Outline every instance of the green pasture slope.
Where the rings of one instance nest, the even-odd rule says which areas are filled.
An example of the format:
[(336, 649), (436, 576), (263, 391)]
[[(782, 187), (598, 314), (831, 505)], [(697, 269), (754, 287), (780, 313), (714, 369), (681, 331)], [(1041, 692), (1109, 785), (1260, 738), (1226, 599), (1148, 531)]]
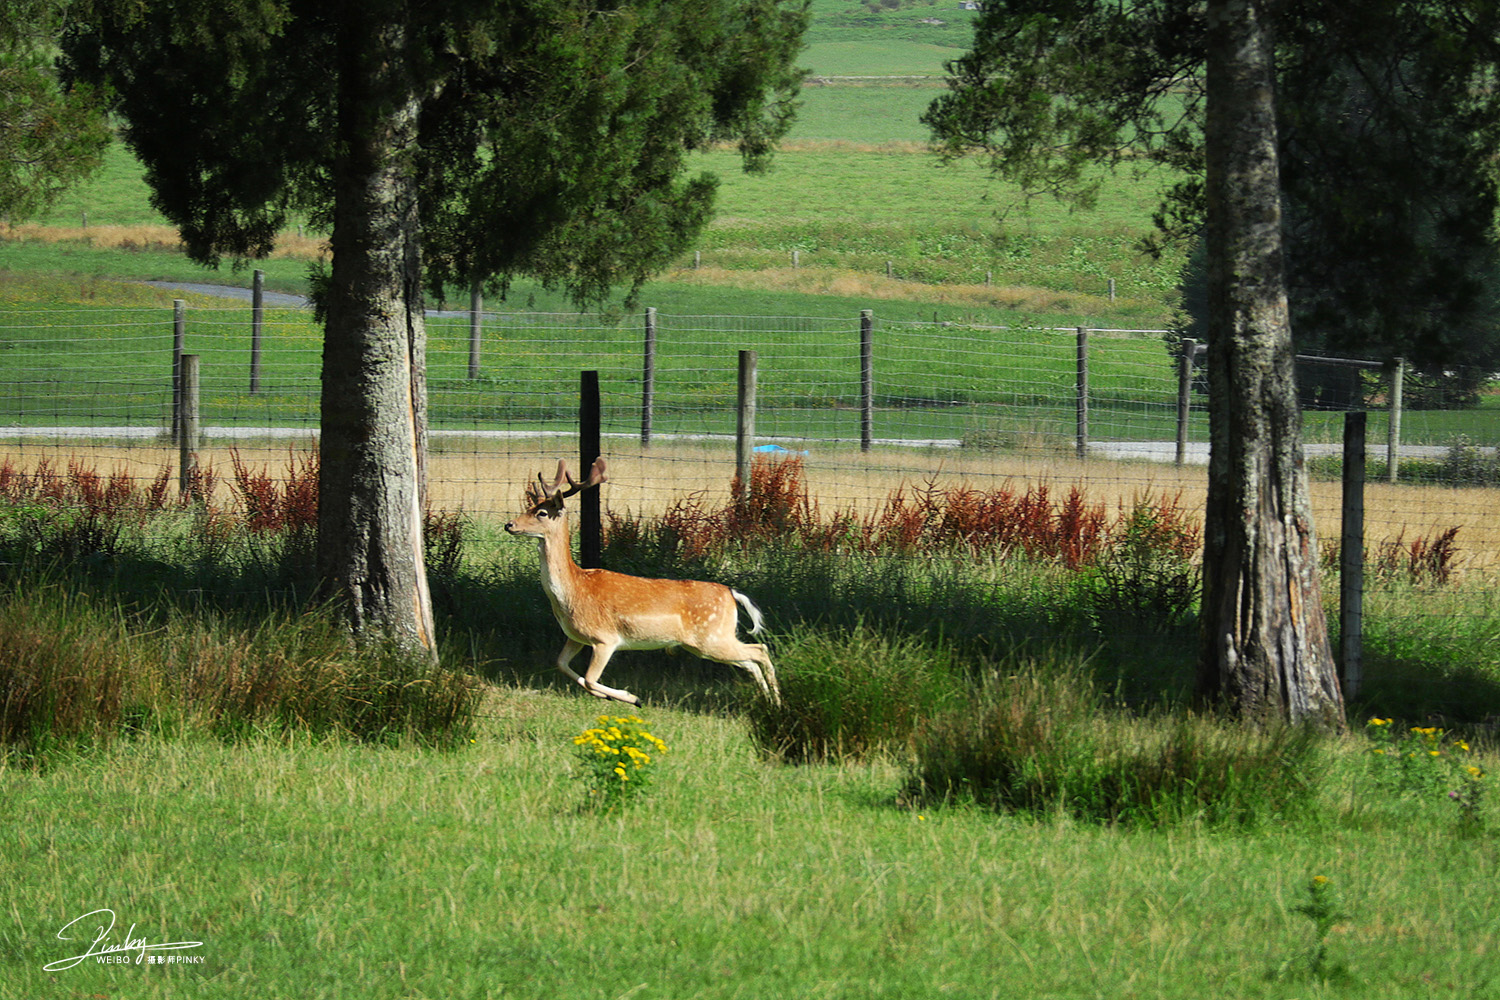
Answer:
[[(957, 306), (883, 298), (873, 304), (895, 319), (931, 318), (934, 308), (947, 320), (1125, 327), (1161, 326), (1170, 312), (1164, 301), (1175, 280), (1175, 263), (1151, 261), (1135, 252), (1134, 241), (1148, 229), (1156, 182), (1123, 176), (1107, 190), (1096, 213), (1074, 214), (1048, 201), (1025, 202), (1015, 191), (994, 183), (972, 162), (943, 167), (925, 148), (926, 133), (917, 118), (942, 88), (943, 62), (963, 53), (972, 14), (949, 4), (917, 4), (879, 13), (843, 0), (819, 0), (804, 62), (815, 78), (804, 90), (800, 120), (768, 175), (745, 177), (731, 152), (705, 152), (700, 164), (721, 178), (719, 216), (698, 248), (703, 266), (743, 271), (790, 266), (793, 250), (805, 269), (833, 268), (883, 278), (886, 273), (921, 282), (983, 284), (987, 275), (997, 288), (1037, 287), (1065, 294), (1065, 301), (1019, 314), (1005, 297)], [(54, 225), (127, 226), (160, 224), (133, 160), (117, 145), (100, 177), (69, 194), (44, 221)], [(203, 272), (175, 255), (139, 250), (123, 255), (74, 247), (52, 249), (4, 246), (0, 268), (63, 270), (87, 274), (202, 280)], [(645, 303), (688, 313), (826, 314), (822, 296), (778, 291), (757, 293), (673, 282), (670, 276), (647, 289)], [(294, 291), (306, 286), (304, 269), (296, 262), (270, 261), (263, 265), (271, 287)], [(566, 302), (522, 285), (512, 301), (567, 310)], [(1116, 301), (1107, 298), (1110, 278), (1116, 279)]]
[[(895, 9), (840, 0), (817, 0), (804, 62), (812, 73), (797, 126), (768, 175), (744, 176), (731, 152), (705, 152), (700, 163), (721, 178), (720, 212), (695, 251), (706, 275), (692, 274), (693, 256), (644, 290), (640, 303), (668, 316), (743, 316), (738, 344), (687, 333), (663, 346), (689, 356), (747, 346), (769, 355), (761, 382), (767, 407), (781, 411), (767, 431), (786, 435), (848, 433), (826, 404), (846, 405), (857, 392), (850, 343), (860, 310), (872, 308), (883, 331), (876, 348), (882, 436), (998, 441), (1015, 429), (1068, 431), (1071, 364), (1053, 332), (1022, 343), (985, 327), (1161, 329), (1170, 321), (1177, 262), (1137, 253), (1163, 178), (1122, 174), (1108, 180), (1093, 211), (1073, 211), (1047, 199), (1028, 200), (969, 161), (943, 166), (927, 150), (919, 115), (942, 90), (943, 63), (965, 50), (973, 14), (949, 3), (910, 3)], [(144, 353), (49, 357), (49, 339), (88, 342), (119, 330), (107, 313), (75, 330), (35, 330), (0, 301), (0, 324), (22, 325), (5, 338), (35, 373), (0, 403), (9, 421), (61, 424), (164, 419), (159, 359)], [(301, 424), (311, 418), (315, 344), (303, 319), (288, 317), (281, 337), (268, 343), (264, 392), (248, 395), (243, 321), (211, 319), (214, 332), (195, 338), (205, 361), (206, 416), (211, 421)], [(1155, 336), (1134, 343), (1096, 339), (1091, 379), (1100, 437), (1171, 438), (1172, 372)], [(481, 383), (468, 382), (461, 322), (433, 323), (432, 388), (436, 418), (465, 426), (544, 426), (556, 410), (544, 393), (489, 370)], [(0, 244), (0, 271), (248, 284), (247, 271), (206, 272), (176, 253), (140, 244), (125, 250), (27, 240)], [(160, 224), (134, 161), (117, 144), (99, 178), (69, 195), (48, 218), (54, 225), (137, 226)], [(536, 362), (565, 372), (582, 365), (613, 371), (622, 406), (639, 391), (638, 316), (623, 315), (617, 302), (594, 326), (619, 328)], [(690, 385), (664, 370), (657, 402), (685, 431), (730, 429), (722, 409), (734, 390), (728, 377)], [(1493, 419), (1481, 414), (1413, 414), (1403, 428), (1410, 444), (1491, 439)], [(922, 348), (890, 344), (891, 333), (912, 342), (928, 322), (951, 337), (969, 336), (990, 346), (955, 363), (924, 358)], [(494, 310), (573, 314), (575, 307), (562, 297), (522, 282)], [(299, 260), (261, 261), (272, 289), (304, 291), (307, 266)], [(787, 316), (834, 320), (839, 332), (787, 338), (775, 332)], [(1334, 440), (1338, 430), (1319, 415), (1308, 416), (1313, 438)]]
[[(681, 431), (732, 430), (733, 378), (672, 371), (673, 357), (714, 368), (712, 356), (748, 346), (763, 352), (763, 427), (777, 434), (848, 434), (847, 419), (827, 409), (857, 399), (857, 323), (860, 310), (873, 307), (883, 331), (877, 345), (882, 436), (960, 437), (997, 434), (996, 419), (974, 407), (1035, 403), (1042, 395), (1066, 392), (1072, 376), (1067, 344), (1053, 334), (1015, 347), (1004, 365), (993, 351), (964, 350), (962, 364), (923, 357), (922, 331), (941, 329), (957, 338), (965, 326), (1157, 326), (1164, 320), (1168, 272), (1129, 248), (1149, 217), (1148, 189), (1127, 181), (1106, 199), (1097, 226), (1047, 204), (1011, 219), (1012, 240), (997, 243), (997, 212), (1014, 211), (974, 163), (943, 168), (924, 148), (921, 111), (940, 92), (942, 63), (963, 51), (969, 14), (932, 5), (875, 14), (858, 4), (820, 2), (806, 60), (818, 78), (885, 77), (808, 85), (799, 126), (768, 176), (745, 176), (730, 152), (704, 153), (701, 164), (721, 176), (721, 212), (698, 250), (704, 266), (730, 275), (724, 285), (665, 279), (648, 286), (641, 301), (661, 312), (663, 363), (656, 397), (662, 418)], [(103, 306), (33, 319), (23, 310), (0, 318), (23, 327), (6, 338), (30, 376), (0, 403), (10, 421), (43, 424), (165, 423), (169, 402), (162, 388), (163, 317), (116, 316)], [(246, 319), (194, 299), (189, 321), (189, 349), (204, 358), (204, 420), (303, 426), (315, 413), (317, 336), (303, 315), (278, 316), (266, 346), (261, 393), (248, 394)], [(431, 329), (431, 385), (436, 425), (546, 427), (562, 412), (544, 380), (523, 384), (510, 367), (491, 366), (477, 383), (466, 379), (467, 333), (461, 320), (434, 320)], [(0, 265), (14, 271), (247, 284), (247, 272), (205, 272), (172, 253), (144, 247), (124, 251), (36, 241), (0, 247)], [(497, 331), (508, 352), (550, 372), (590, 367), (610, 372), (623, 408), (638, 394), (640, 319), (614, 310), (584, 334), (544, 350)], [(69, 196), (48, 218), (55, 225), (132, 226), (159, 224), (133, 161), (117, 145), (100, 177)], [(1094, 379), (1104, 394), (1139, 409), (1140, 379), (1170, 375), (1158, 345), (1137, 343), (1117, 363), (1103, 346)], [(737, 276), (790, 267), (794, 251), (806, 272), (857, 276), (840, 294), (733, 287)], [(997, 298), (970, 297), (954, 302), (859, 294), (860, 276), (877, 283), (889, 272), (899, 280), (994, 286)], [(492, 309), (571, 313), (568, 301), (523, 283)], [(260, 264), (272, 289), (304, 289), (305, 264), (273, 259)], [(673, 316), (739, 316), (735, 335), (674, 330)], [(1017, 284), (1049, 289), (1048, 311), (1019, 310), (997, 293)], [(818, 317), (834, 323), (804, 323), (812, 332), (788, 337), (768, 316)], [(1017, 419), (1024, 429), (1071, 419), (1062, 408)], [(1106, 298), (1110, 279), (1116, 279), (1118, 301)]]
[[(762, 435), (857, 437), (860, 393), (859, 318), (854, 312), (841, 319), (695, 317), (659, 313), (655, 402), (659, 430), (733, 433), (737, 349), (755, 349), (760, 356), (759, 403)], [(1076, 350), (1072, 331), (977, 330), (970, 327), (881, 321), (873, 341), (877, 437), (992, 440), (1005, 432), (1069, 431)], [(469, 324), (464, 316), (439, 316), (429, 320), (428, 376), (434, 428), (470, 430), (566, 428), (576, 422), (576, 404), (554, 391), (581, 370), (600, 370), (608, 420), (638, 428), (644, 328), (638, 316), (613, 322), (562, 314), (492, 318), (486, 327), (481, 377), (468, 378)], [(0, 305), (6, 356), (17, 374), (0, 385), (0, 411), (8, 422), (32, 426), (168, 426), (173, 313), (169, 307), (78, 306), (63, 308)], [(212, 425), (303, 427), (316, 423), (321, 334), (306, 310), (267, 309), (258, 393), (250, 394), (250, 309), (194, 296), (186, 311), (185, 351), (200, 356), (202, 419)], [(1096, 418), (1148, 438), (1170, 435), (1175, 383), (1162, 340), (1145, 335), (1093, 338), (1091, 388)]]
[[(1075, 338), (1072, 331), (887, 320), (878, 309), (874, 335), (875, 437), (886, 439), (958, 441), (991, 448), (1040, 436), (1071, 440), (1074, 428)], [(662, 310), (657, 314), (656, 428), (665, 433), (734, 433), (737, 350), (756, 349), (760, 362), (758, 432), (766, 437), (857, 438), (860, 397), (859, 318), (851, 302), (849, 311), (834, 317), (693, 316)], [(469, 324), (463, 315), (436, 316), (429, 321), (428, 369), (432, 424), (438, 431), (566, 429), (576, 420), (576, 406), (554, 390), (584, 370), (600, 371), (607, 429), (626, 432), (639, 427), (644, 323), (638, 315), (603, 318), (562, 314), (492, 316), (486, 324), (480, 377), (468, 378)], [(12, 375), (0, 384), (0, 421), (24, 426), (168, 427), (173, 313), (168, 304), (42, 306), (0, 302), (0, 343)], [(268, 309), (258, 392), (250, 393), (249, 306), (189, 295), (185, 349), (201, 358), (202, 420), (216, 426), (304, 428), (316, 424), (321, 333), (306, 310)], [(1175, 374), (1161, 336), (1147, 333), (1090, 336), (1090, 419), (1098, 440), (1171, 440), (1175, 434)], [(1461, 437), (1482, 443), (1493, 438), (1498, 400), (1491, 395), (1478, 410), (1409, 412), (1402, 427), (1406, 444), (1448, 445)], [(1305, 419), (1309, 440), (1338, 441), (1341, 414), (1309, 412)], [(1205, 440), (1204, 414), (1195, 409), (1189, 429), (1193, 440)], [(1370, 433), (1384, 434), (1384, 413), (1374, 412)]]

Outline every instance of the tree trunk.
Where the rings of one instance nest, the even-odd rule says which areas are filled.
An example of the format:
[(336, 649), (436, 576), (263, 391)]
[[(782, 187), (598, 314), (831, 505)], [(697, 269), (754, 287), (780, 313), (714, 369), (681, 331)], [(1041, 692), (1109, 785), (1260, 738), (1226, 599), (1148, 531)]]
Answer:
[(386, 638), (413, 649), (434, 651), (434, 629), (423, 554), (424, 472), (426, 441), (425, 339), (420, 263), (417, 182), (409, 153), (415, 148), (419, 102), (407, 68), (406, 39), (399, 14), (363, 7), (343, 18), (339, 43), (339, 149), (335, 160), (332, 280), (328, 292), (322, 378), (318, 566), (323, 590), (345, 603), (353, 631), (359, 639)]
[(1208, 13), (1207, 171), (1209, 278), (1209, 356), (1211, 451), (1205, 539), (1199, 696), (1250, 719), (1312, 720), (1335, 729), (1344, 726), (1343, 704), (1328, 638), (1318, 578), (1318, 555), (1307, 492), (1282, 258), (1272, 44), (1261, 0), (1209, 0)]

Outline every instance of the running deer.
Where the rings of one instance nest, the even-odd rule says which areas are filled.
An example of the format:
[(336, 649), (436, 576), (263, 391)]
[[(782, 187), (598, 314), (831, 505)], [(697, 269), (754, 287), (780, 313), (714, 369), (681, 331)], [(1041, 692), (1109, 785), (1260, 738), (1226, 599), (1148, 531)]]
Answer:
[[(567, 640), (556, 662), (559, 669), (596, 697), (638, 704), (639, 698), (627, 691), (603, 686), (599, 678), (616, 650), (685, 649), (702, 658), (739, 667), (748, 672), (768, 698), (779, 705), (780, 695), (774, 668), (764, 645), (741, 642), (737, 636), (738, 605), (744, 608), (751, 621), (751, 635), (762, 631), (762, 614), (746, 596), (722, 584), (698, 581), (649, 579), (598, 569), (582, 569), (573, 560), (565, 499), (587, 489), (596, 488), (606, 480), (604, 459), (598, 458), (584, 483), (576, 483), (561, 460), (551, 486), (538, 474), (544, 498), (504, 527), (513, 536), (536, 538), (539, 543), (542, 586)], [(589, 665), (583, 677), (572, 670), (569, 663), (586, 647), (593, 649)]]

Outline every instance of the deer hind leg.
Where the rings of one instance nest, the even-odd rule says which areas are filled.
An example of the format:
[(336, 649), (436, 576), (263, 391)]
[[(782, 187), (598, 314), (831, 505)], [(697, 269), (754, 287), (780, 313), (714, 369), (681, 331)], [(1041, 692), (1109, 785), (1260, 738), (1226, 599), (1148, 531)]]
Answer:
[(779, 685), (774, 667), (764, 645), (758, 644), (746, 644), (749, 648), (757, 650), (759, 654), (759, 665), (761, 669), (762, 688), (773, 703), (779, 706), (782, 702)]
[(750, 674), (765, 695), (775, 704), (781, 704), (781, 697), (774, 667), (764, 645), (733, 639), (711, 643), (699, 648), (687, 647), (702, 658), (738, 667)]

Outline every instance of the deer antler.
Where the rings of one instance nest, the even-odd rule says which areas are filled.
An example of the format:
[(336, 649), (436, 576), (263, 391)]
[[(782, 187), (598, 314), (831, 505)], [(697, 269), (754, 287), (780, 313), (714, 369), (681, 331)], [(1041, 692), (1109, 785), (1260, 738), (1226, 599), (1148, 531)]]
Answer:
[[(573, 496), (583, 490), (599, 486), (607, 480), (605, 459), (601, 456), (592, 465), (588, 478), (581, 484), (575, 481), (569, 473), (565, 460), (560, 460), (555, 478), (549, 486), (539, 472), (538, 477), (544, 498), (550, 499), (556, 497), (560, 500)], [(569, 489), (559, 493), (561, 485), (565, 480), (569, 485)]]

